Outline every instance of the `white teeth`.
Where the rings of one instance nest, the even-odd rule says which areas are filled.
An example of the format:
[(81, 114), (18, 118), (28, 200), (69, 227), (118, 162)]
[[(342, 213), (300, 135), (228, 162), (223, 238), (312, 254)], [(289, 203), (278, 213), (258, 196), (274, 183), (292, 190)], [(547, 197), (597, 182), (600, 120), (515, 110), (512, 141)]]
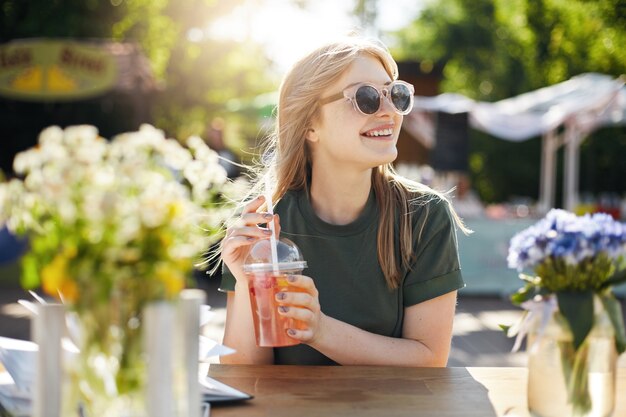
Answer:
[(373, 131), (368, 132), (364, 135), (372, 137), (383, 136), (387, 136), (392, 134), (393, 133), (393, 129), (389, 128), (385, 129), (384, 129)]

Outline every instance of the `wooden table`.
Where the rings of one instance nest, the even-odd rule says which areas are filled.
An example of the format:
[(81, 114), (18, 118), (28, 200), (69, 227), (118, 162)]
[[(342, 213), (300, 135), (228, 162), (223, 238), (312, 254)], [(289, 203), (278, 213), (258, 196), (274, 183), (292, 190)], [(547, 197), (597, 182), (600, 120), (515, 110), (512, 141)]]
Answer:
[[(351, 416), (358, 417), (365, 416), (388, 417), (402, 416), (471, 417), (529, 417), (526, 404), (526, 392), (527, 370), (523, 368), (406, 368), (359, 366), (316, 367), (298, 366), (270, 366), (224, 365), (212, 364), (209, 370), (209, 376), (254, 396), (252, 400), (226, 405), (214, 405), (210, 417), (287, 416), (292, 417)], [(626, 368), (618, 368), (615, 417), (626, 415)]]

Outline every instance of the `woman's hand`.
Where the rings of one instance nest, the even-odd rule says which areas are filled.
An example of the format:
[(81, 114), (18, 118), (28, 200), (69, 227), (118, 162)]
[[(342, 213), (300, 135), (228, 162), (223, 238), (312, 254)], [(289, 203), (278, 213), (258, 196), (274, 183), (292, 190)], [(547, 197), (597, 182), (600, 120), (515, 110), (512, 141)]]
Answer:
[(276, 300), (279, 305), (278, 309), (279, 313), (283, 316), (292, 318), (301, 322), (301, 325), (287, 330), (289, 336), (302, 342), (308, 344), (314, 343), (321, 337), (322, 329), (322, 325), (325, 315), (321, 312), (319, 300), (319, 295), (312, 278), (302, 275), (289, 275), (287, 279), (290, 286), (297, 287), (300, 291), (284, 291), (276, 294)]
[(244, 208), (240, 219), (237, 224), (227, 229), (226, 235), (222, 241), (221, 252), (222, 259), (236, 278), (240, 279), (245, 276), (243, 270), (243, 266), (244, 260), (249, 251), (250, 245), (260, 239), (265, 239), (270, 237), (272, 232), (269, 228), (263, 228), (258, 225), (274, 221), (277, 226), (275, 231), (278, 236), (279, 230), (277, 216), (269, 213), (256, 212), (265, 201), (264, 196), (260, 196), (247, 204)]

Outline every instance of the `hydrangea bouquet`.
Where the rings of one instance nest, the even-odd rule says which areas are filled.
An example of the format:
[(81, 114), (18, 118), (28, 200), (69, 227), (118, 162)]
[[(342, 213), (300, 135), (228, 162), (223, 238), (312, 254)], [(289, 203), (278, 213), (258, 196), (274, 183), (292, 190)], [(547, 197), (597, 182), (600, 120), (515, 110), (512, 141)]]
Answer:
[[(561, 358), (565, 376), (570, 382), (568, 386), (569, 401), (573, 402), (575, 411), (585, 412), (590, 407), (584, 363), (587, 359), (581, 359), (586, 340), (595, 323), (594, 298), (599, 299), (610, 320), (613, 331), (616, 351), (621, 354), (626, 348), (626, 337), (620, 305), (612, 293), (611, 287), (626, 280), (626, 225), (615, 220), (609, 215), (600, 213), (581, 216), (560, 209), (553, 209), (539, 222), (511, 238), (507, 265), (519, 271), (532, 270), (532, 275), (521, 273), (520, 277), (526, 285), (511, 297), (514, 303), (533, 311), (533, 305), (544, 304), (538, 310), (551, 314), (556, 312), (572, 335), (573, 351)], [(528, 326), (520, 325), (517, 329), (505, 328), (511, 335), (521, 329), (518, 335), (518, 343), (523, 338)], [(545, 328), (547, 318), (541, 320)], [(546, 309), (546, 305), (553, 306)]]
[(186, 285), (193, 265), (218, 237), (221, 225), (230, 210), (225, 195), (236, 191), (238, 186), (227, 181), (225, 170), (219, 165), (219, 156), (198, 137), (189, 137), (184, 148), (177, 140), (165, 138), (163, 132), (144, 124), (139, 131), (122, 134), (110, 140), (102, 139), (94, 126), (49, 127), (40, 134), (38, 146), (18, 154), (14, 161), (14, 169), (20, 177), (0, 184), (0, 225), (4, 222), (14, 232), (28, 236), (30, 247), (22, 262), (22, 285), (27, 288), (41, 287), (46, 293), (59, 298), (79, 317), (82, 324), (78, 344), (88, 361), (89, 349), (108, 358), (115, 385), (99, 377), (106, 372), (84, 363), (83, 386), (89, 385), (87, 392), (106, 391), (110, 398), (141, 386), (144, 374), (137, 359), (141, 353), (140, 323), (142, 310), (147, 303), (157, 300), (173, 300)]

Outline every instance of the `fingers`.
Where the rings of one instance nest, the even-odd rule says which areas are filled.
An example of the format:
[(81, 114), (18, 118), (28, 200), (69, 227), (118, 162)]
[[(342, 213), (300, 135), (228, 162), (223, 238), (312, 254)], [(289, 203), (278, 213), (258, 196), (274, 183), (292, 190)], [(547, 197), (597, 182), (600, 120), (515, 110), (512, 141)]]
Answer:
[(256, 212), (261, 205), (265, 202), (265, 199), (263, 195), (261, 195), (247, 203), (244, 207), (242, 212), (243, 214)]
[(301, 308), (293, 306), (286, 306), (282, 305), (278, 307), (279, 313), (284, 316), (307, 323), (310, 322), (314, 319), (315, 315), (311, 310), (305, 308)]
[(262, 223), (267, 223), (274, 220), (274, 216), (272, 214), (259, 212), (261, 213), (253, 212), (255, 213), (248, 213), (241, 215), (239, 227), (244, 226), (256, 225)]
[(223, 239), (221, 243), (222, 257), (228, 257), (228, 255), (234, 252), (238, 249), (242, 247), (248, 246), (258, 239), (250, 236), (228, 236)]
[(304, 275), (291, 274), (287, 276), (287, 280), (290, 286), (301, 288), (317, 299), (318, 295), (317, 289), (312, 278)]
[(266, 223), (271, 220), (275, 220), (278, 226), (278, 221), (271, 214), (262, 212), (258, 214), (257, 210), (262, 206), (265, 201), (265, 198), (262, 194), (245, 205), (243, 209), (241, 218), (244, 220), (245, 224), (253, 224)]
[(239, 227), (233, 228), (228, 230), (226, 237), (227, 238), (237, 237), (241, 236), (257, 238), (267, 238), (271, 236), (271, 230), (254, 226), (246, 226), (244, 227)]
[(275, 234), (276, 238), (279, 238), (281, 229), (280, 222), (280, 217), (277, 213), (274, 217), (273, 222), (274, 222)]
[[(265, 199), (262, 195), (246, 204), (239, 219), (233, 224), (228, 227), (225, 237), (221, 242), (221, 255), (222, 259), (231, 270), (242, 270), (242, 263), (249, 250), (250, 245), (261, 239), (269, 239), (272, 235), (272, 231), (268, 224), (273, 224), (277, 238), (280, 231), (278, 216), (267, 213), (256, 211), (265, 203)], [(265, 224), (268, 227), (260, 227)]]
[(293, 329), (291, 328), (287, 330), (287, 334), (291, 337), (306, 343), (306, 342), (310, 342), (313, 338), (314, 334), (312, 330), (310, 329)]
[(234, 238), (243, 242), (246, 240), (239, 239), (240, 235), (249, 238), (261, 239), (268, 238), (272, 235), (269, 227), (263, 228), (258, 224), (268, 224), (273, 221), (277, 235), (280, 230), (280, 226), (278, 222), (277, 215), (276, 216), (269, 213), (255, 212), (263, 203), (265, 200), (263, 196), (259, 196), (247, 204), (244, 208), (243, 213), (237, 222), (226, 230), (225, 244), (228, 244), (229, 239)]
[(303, 306), (308, 308), (312, 308), (316, 307), (316, 301), (309, 293), (283, 291), (276, 294), (276, 299), (279, 304), (284, 305), (288, 305)]
[(305, 308), (281, 305), (282, 306), (278, 306), (278, 313), (279, 315), (293, 319), (290, 329), (285, 330), (290, 337), (306, 342), (312, 340), (315, 333), (314, 329), (318, 328), (317, 323), (318, 320), (316, 312)]
[(279, 306), (278, 311), (280, 315), (294, 319), (292, 326), (286, 330), (287, 334), (291, 337), (306, 343), (312, 341), (315, 335), (315, 329), (317, 329), (317, 315), (312, 311), (306, 308), (302, 308), (291, 306)]
[(280, 315), (294, 319), (294, 323), (300, 323), (287, 330), (289, 336), (301, 341), (307, 343), (313, 340), (319, 326), (321, 311), (318, 292), (313, 281), (310, 277), (303, 275), (289, 275), (287, 278), (290, 286), (305, 290), (305, 292), (287, 291), (283, 291), (276, 294), (276, 300), (279, 305), (277, 308)]

